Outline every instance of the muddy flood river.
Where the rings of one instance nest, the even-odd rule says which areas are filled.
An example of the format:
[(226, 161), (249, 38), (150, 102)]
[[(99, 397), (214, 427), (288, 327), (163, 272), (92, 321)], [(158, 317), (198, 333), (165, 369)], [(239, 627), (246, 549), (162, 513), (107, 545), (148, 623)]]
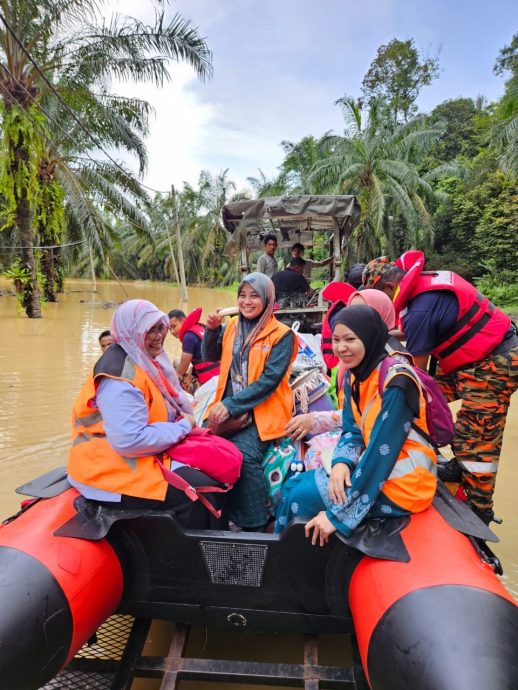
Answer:
[[(44, 319), (31, 321), (21, 314), (13, 296), (0, 296), (0, 359), (2, 402), (0, 409), (0, 484), (1, 516), (5, 517), (17, 511), (21, 497), (14, 493), (15, 487), (57, 466), (66, 464), (69, 445), (71, 408), (76, 395), (99, 355), (98, 334), (108, 326), (117, 304), (128, 298), (142, 297), (153, 302), (164, 311), (179, 307), (187, 310), (203, 305), (204, 315), (213, 308), (235, 305), (235, 295), (230, 291), (202, 288), (189, 288), (189, 303), (183, 306), (177, 289), (167, 285), (138, 282), (123, 283), (127, 297), (117, 282), (98, 282), (96, 293), (92, 292), (90, 281), (69, 281), (58, 303), (44, 305)], [(503, 519), (502, 525), (492, 526), (501, 541), (493, 547), (504, 566), (503, 584), (518, 597), (518, 511), (516, 495), (518, 488), (518, 395), (514, 395), (507, 423), (495, 497), (495, 513)], [(210, 631), (200, 644), (208, 655), (223, 658), (229, 644), (236, 659), (241, 653), (246, 657), (246, 649), (236, 649), (235, 642), (219, 633)], [(292, 643), (281, 636), (273, 643), (266, 635), (262, 641), (251, 636), (257, 661), (261, 655), (261, 649), (268, 650), (272, 662), (272, 651), (279, 660), (297, 662), (299, 653), (292, 659), (281, 658), (284, 652), (288, 653)], [(179, 355), (179, 342), (169, 335), (164, 346), (171, 357)], [(185, 682), (181, 688), (202, 688), (208, 685)], [(141, 684), (135, 681), (134, 688), (160, 687), (152, 683)], [(0, 278), (0, 290), (6, 290), (11, 286)], [(163, 631), (155, 636), (161, 639)]]

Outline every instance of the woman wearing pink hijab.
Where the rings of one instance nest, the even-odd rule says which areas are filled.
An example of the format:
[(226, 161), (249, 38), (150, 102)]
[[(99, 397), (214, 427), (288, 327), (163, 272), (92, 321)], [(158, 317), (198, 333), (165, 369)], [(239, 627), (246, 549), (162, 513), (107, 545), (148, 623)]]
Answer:
[(371, 307), (377, 311), (387, 326), (389, 331), (393, 330), (395, 326), (395, 309), (389, 296), (380, 290), (374, 289), (366, 289), (354, 292), (348, 297), (347, 306), (358, 304), (365, 304)]
[[(302, 439), (308, 434), (315, 435), (341, 427), (341, 413), (337, 411), (324, 411), (294, 416), (288, 423), (285, 430), (286, 434), (296, 440)], [(364, 289), (352, 292), (347, 299), (347, 306), (358, 304), (365, 304), (377, 311), (389, 330), (395, 329), (395, 312), (393, 304), (389, 297), (382, 290), (370, 289)], [(389, 336), (390, 345), (388, 347), (389, 353), (405, 350), (394, 337)]]
[[(170, 324), (168, 316), (147, 300), (134, 299), (119, 306), (112, 319), (111, 331), (114, 341), (98, 361), (74, 404), (72, 442), (68, 467), (69, 482), (88, 500), (97, 505), (126, 509), (171, 509), (180, 523), (188, 527), (206, 529), (225, 529), (227, 521), (223, 515), (219, 520), (199, 501), (194, 502), (180, 489), (170, 485), (164, 477), (157, 458), (183, 481), (195, 487), (218, 485), (215, 481), (198, 470), (171, 459), (163, 452), (184, 439), (196, 424), (191, 405), (181, 388), (173, 367), (162, 345)], [(224, 507), (223, 494), (210, 493), (210, 500), (216, 508)]]

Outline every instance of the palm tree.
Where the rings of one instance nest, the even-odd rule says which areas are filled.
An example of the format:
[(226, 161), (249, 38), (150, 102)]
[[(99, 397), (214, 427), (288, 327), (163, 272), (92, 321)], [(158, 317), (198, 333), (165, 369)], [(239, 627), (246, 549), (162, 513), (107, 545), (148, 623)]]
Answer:
[(227, 238), (220, 221), (221, 209), (228, 199), (231, 191), (235, 189), (235, 183), (228, 179), (228, 169), (214, 175), (207, 170), (202, 170), (199, 176), (197, 190), (186, 182), (179, 196), (179, 216), (185, 261), (187, 281), (193, 283), (207, 280), (211, 285), (219, 284), (224, 281), (223, 275), (227, 274), (230, 266), (223, 255), (223, 251)]
[(288, 177), (285, 171), (281, 171), (278, 176), (269, 179), (260, 168), (258, 171), (258, 176), (248, 176), (246, 179), (252, 188), (255, 197), (259, 198), (262, 197), (279, 196), (285, 194), (290, 193), (290, 189)]
[(345, 136), (327, 135), (322, 142), (323, 155), (308, 177), (308, 183), (316, 193), (352, 193), (358, 196), (362, 210), (361, 220), (353, 235), (349, 259), (355, 260), (393, 250), (395, 218), (401, 222), (405, 230), (407, 242), (415, 246), (432, 235), (433, 230), (427, 202), (434, 198), (434, 192), (428, 180), (419, 174), (416, 164), (428, 144), (437, 138), (442, 130), (440, 124), (429, 125), (424, 118), (419, 117), (405, 124), (390, 126), (378, 116), (376, 104), (372, 106), (364, 125), (360, 105), (351, 98), (345, 97), (336, 102), (342, 106), (346, 123)]
[[(41, 206), (49, 201), (40, 192), (41, 179), (58, 180), (63, 186), (63, 198), (75, 190), (73, 197), (67, 196), (70, 209), (79, 198), (84, 203), (75, 223), (89, 217), (91, 232), (101, 237), (99, 216), (94, 222), (94, 208), (99, 204), (98, 189), (104, 185), (106, 193), (124, 205), (118, 185), (122, 180), (131, 187), (131, 178), (116, 161), (104, 183), (100, 179), (98, 166), (89, 164), (82, 169), (83, 180), (96, 178), (100, 185), (89, 193), (63, 164), (54, 179), (53, 161), (64, 161), (59, 143), (51, 144), (51, 159), (43, 157), (44, 143), (48, 144), (50, 127), (48, 113), (52, 110), (60, 123), (66, 113), (90, 140), (102, 149), (104, 142), (120, 146), (123, 141), (145, 161), (145, 151), (139, 139), (135, 118), (145, 114), (145, 106), (138, 106), (120, 116), (126, 105), (122, 100), (119, 109), (109, 110), (114, 103), (110, 93), (110, 78), (150, 81), (161, 87), (169, 77), (169, 62), (182, 60), (190, 64), (201, 79), (211, 76), (211, 54), (197, 30), (178, 14), (166, 25), (163, 13), (158, 13), (152, 26), (148, 26), (135, 19), (114, 17), (109, 24), (96, 22), (99, 2), (95, 0), (40, 0), (36, 3), (17, 0), (0, 0), (0, 97), (2, 104), (3, 139), (0, 160), (0, 192), (4, 196), (3, 225), (17, 233), (21, 247), (21, 266), (26, 279), (23, 301), (28, 317), (41, 317), (36, 261), (33, 250), (36, 238), (35, 213), (43, 220), (49, 213)], [(63, 231), (54, 214), (55, 226), (51, 235)], [(94, 115), (101, 112), (103, 116), (101, 124)], [(65, 153), (70, 153), (70, 142), (65, 143)], [(92, 113), (90, 120), (83, 121), (86, 113)], [(57, 193), (50, 196), (59, 202)], [(110, 165), (104, 161), (105, 171)]]
[[(236, 185), (228, 178), (228, 169), (216, 175), (202, 169), (196, 186), (186, 183), (177, 196), (178, 212), (187, 282), (191, 284), (207, 281), (210, 285), (231, 283), (237, 275), (236, 261), (223, 257), (223, 250), (228, 238), (220, 222), (221, 209)], [(134, 278), (148, 278), (157, 280), (175, 279), (174, 256), (178, 249), (174, 224), (173, 210), (171, 197), (157, 195), (145, 208), (150, 230), (147, 236), (136, 234), (139, 228), (135, 229), (126, 224), (120, 235), (122, 239), (113, 254), (113, 262), (122, 275)], [(83, 256), (80, 268), (85, 271), (87, 264), (87, 257)], [(128, 262), (127, 256), (138, 256), (137, 262)]]
[[(105, 262), (116, 239), (116, 231), (107, 220), (107, 214), (126, 220), (145, 236), (149, 236), (148, 217), (139, 207), (149, 201), (146, 193), (132, 172), (122, 164), (96, 158), (96, 146), (66, 111), (62, 116), (59, 128), (54, 125), (50, 131), (53, 140), (61, 139), (59, 149), (48, 145), (40, 162), (40, 212), (36, 213), (35, 225), (40, 245), (50, 247), (42, 251), (41, 266), (45, 296), (48, 301), (56, 301), (57, 278), (55, 262), (59, 264), (61, 254), (59, 246), (65, 238), (70, 243), (82, 243), (91, 269), (96, 267), (94, 256)], [(141, 171), (145, 170), (147, 159), (142, 137), (147, 133), (149, 105), (137, 99), (126, 99), (107, 95), (100, 99), (85, 98), (88, 105), (82, 113), (81, 123), (87, 123), (89, 130), (103, 131), (103, 145), (115, 149), (123, 148), (137, 157)], [(84, 253), (79, 249), (73, 252), (76, 259)], [(63, 139), (62, 131), (70, 132), (69, 136)]]
[(280, 143), (285, 155), (281, 168), (282, 172), (286, 178), (290, 193), (295, 194), (300, 193), (305, 194), (313, 192), (310, 180), (310, 176), (314, 168), (321, 160), (326, 150), (325, 145), (331, 133), (327, 132), (318, 140), (312, 135), (307, 136), (295, 143), (285, 140)]

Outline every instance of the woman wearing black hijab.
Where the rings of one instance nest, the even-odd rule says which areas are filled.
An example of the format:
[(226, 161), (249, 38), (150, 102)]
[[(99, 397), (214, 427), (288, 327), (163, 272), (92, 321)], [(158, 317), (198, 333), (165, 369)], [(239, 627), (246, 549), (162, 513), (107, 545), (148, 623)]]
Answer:
[(397, 363), (390, 366), (383, 382), (379, 381), (381, 363), (386, 356), (385, 345), (388, 333), (386, 326), (377, 312), (366, 304), (345, 307), (336, 316), (333, 326), (333, 352), (346, 366), (349, 372), (344, 381), (345, 398), (342, 423), (342, 435), (334, 451), (330, 476), (321, 468), (295, 476), (285, 484), (275, 526), (279, 533), (293, 517), (311, 518), (306, 526), (306, 537), (312, 535), (312, 543), (323, 545), (337, 529), (347, 537), (364, 519), (399, 516), (424, 510), (431, 504), (436, 487), (435, 452), (419, 431), (427, 432), (424, 399), (416, 376), (407, 364)]

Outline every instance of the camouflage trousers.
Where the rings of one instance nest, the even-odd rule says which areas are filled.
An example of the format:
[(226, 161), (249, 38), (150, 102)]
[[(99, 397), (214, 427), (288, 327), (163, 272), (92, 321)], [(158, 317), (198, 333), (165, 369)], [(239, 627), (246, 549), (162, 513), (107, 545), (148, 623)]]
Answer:
[(518, 345), (505, 352), (488, 357), (448, 375), (438, 369), (436, 379), (448, 401), (462, 400), (455, 424), (455, 434), (452, 446), (456, 457), (462, 468), (462, 486), (469, 502), (476, 508), (483, 511), (491, 511), (493, 503), (493, 496), (506, 419), (511, 397), (518, 387)]

